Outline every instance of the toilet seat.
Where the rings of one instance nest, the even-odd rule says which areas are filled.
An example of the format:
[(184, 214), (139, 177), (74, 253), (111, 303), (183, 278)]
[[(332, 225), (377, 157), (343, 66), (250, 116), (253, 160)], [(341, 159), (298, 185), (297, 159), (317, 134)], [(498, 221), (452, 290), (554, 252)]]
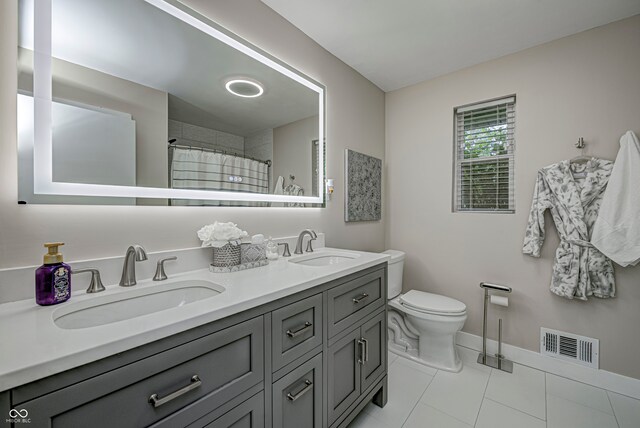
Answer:
[(455, 322), (462, 319), (466, 319), (467, 315), (466, 311), (458, 313), (446, 313), (428, 312), (423, 309), (419, 310), (414, 309), (402, 303), (401, 296), (400, 296), (388, 301), (389, 308), (393, 309), (407, 315), (411, 315), (421, 319), (430, 320), (447, 323), (451, 322)]
[(458, 300), (436, 294), (415, 290), (411, 290), (399, 297), (399, 303), (405, 308), (415, 312), (434, 315), (445, 316), (452, 316), (456, 317), (466, 314), (466, 305)]

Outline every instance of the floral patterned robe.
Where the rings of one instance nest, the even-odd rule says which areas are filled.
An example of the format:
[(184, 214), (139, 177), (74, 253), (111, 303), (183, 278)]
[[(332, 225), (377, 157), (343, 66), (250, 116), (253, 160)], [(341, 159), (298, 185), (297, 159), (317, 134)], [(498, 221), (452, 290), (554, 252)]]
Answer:
[(567, 160), (539, 169), (535, 186), (532, 204), (524, 241), (523, 253), (539, 258), (545, 236), (544, 213), (549, 208), (561, 241), (557, 249), (550, 288), (553, 293), (566, 298), (585, 300), (591, 295), (602, 298), (615, 297), (615, 285), (612, 262), (589, 242), (592, 227), (597, 217), (603, 194), (614, 163), (607, 160), (593, 158), (585, 164), (572, 164)]

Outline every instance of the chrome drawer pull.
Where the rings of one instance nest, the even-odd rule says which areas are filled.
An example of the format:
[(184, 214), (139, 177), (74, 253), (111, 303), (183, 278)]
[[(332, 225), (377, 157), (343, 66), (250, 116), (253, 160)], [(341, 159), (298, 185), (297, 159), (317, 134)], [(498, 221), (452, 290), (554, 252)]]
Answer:
[(364, 293), (357, 297), (352, 299), (353, 303), (356, 304), (360, 303), (360, 302), (370, 296), (366, 293)]
[(294, 402), (306, 393), (313, 387), (313, 383), (309, 380), (308, 379), (304, 381), (305, 387), (300, 391), (294, 395), (290, 393), (287, 394), (287, 398), (291, 401)]
[(290, 329), (286, 331), (287, 336), (290, 338), (294, 338), (302, 334), (313, 325), (311, 323), (307, 321), (303, 326), (293, 331), (290, 330)]
[(366, 353), (366, 339), (362, 338), (361, 338), (357, 340), (357, 343), (360, 349), (360, 357), (358, 360), (358, 364), (363, 365), (366, 361), (367, 360)]
[(157, 393), (150, 396), (149, 401), (152, 405), (156, 408), (173, 400), (202, 385), (202, 383), (198, 375), (193, 375), (191, 378), (191, 383), (188, 385), (170, 394), (163, 398), (159, 398)]

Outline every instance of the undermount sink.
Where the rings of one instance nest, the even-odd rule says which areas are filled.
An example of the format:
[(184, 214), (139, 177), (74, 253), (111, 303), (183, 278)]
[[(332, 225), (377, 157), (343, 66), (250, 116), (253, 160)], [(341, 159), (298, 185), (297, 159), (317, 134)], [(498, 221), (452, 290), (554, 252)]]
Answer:
[(347, 252), (333, 251), (323, 251), (290, 259), (289, 262), (306, 266), (320, 267), (338, 264), (346, 261), (355, 259), (359, 257), (359, 254)]
[(216, 296), (223, 292), (224, 288), (203, 280), (192, 280), (188, 281), (176, 282), (105, 296), (101, 296), (78, 303), (74, 303), (58, 308), (53, 314), (54, 323), (59, 327), (65, 329), (79, 329), (104, 325), (182, 306)]

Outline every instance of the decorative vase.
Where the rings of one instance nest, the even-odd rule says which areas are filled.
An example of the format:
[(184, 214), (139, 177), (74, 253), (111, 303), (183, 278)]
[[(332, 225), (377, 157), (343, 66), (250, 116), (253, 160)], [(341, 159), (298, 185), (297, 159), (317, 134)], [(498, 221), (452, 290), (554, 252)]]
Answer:
[(241, 246), (230, 242), (221, 247), (213, 247), (213, 260), (212, 265), (216, 267), (227, 267), (239, 265), (241, 261)]

